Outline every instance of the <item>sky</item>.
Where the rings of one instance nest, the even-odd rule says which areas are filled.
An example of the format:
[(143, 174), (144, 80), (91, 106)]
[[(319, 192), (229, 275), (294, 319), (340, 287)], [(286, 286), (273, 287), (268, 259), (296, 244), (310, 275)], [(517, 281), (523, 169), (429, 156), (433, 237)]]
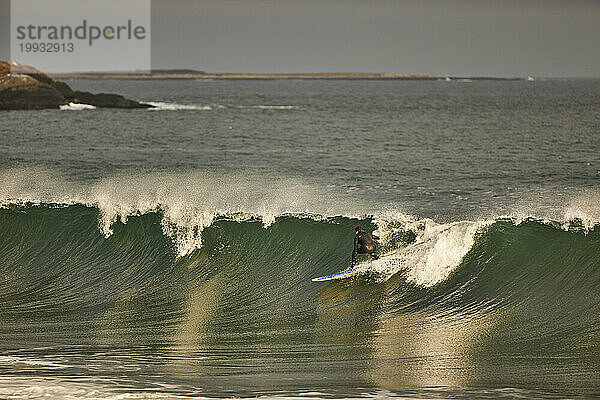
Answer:
[[(433, 75), (437, 76), (560, 77), (600, 77), (600, 0), (541, 1), (537, 0), (369, 0), (152, 0), (152, 68), (189, 68), (213, 72), (379, 72)], [(0, 57), (7, 48), (0, 33)], [(0, 1), (0, 24), (6, 25), (2, 16), (3, 8)]]

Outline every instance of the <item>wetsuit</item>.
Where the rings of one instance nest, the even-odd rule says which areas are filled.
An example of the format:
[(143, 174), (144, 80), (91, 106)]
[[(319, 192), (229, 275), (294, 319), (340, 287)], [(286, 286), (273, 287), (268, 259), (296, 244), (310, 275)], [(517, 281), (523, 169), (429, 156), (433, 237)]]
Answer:
[(374, 259), (378, 259), (378, 256), (376, 252), (376, 246), (375, 242), (373, 238), (378, 239), (378, 237), (372, 235), (364, 231), (360, 231), (356, 233), (354, 240), (354, 248), (352, 254), (352, 266), (354, 266), (356, 262), (357, 254), (368, 254)]

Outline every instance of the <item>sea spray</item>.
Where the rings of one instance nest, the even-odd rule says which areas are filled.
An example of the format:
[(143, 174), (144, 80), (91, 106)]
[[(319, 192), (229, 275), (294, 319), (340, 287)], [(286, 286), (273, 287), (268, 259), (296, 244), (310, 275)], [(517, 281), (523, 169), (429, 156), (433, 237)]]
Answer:
[(373, 220), (378, 228), (375, 232), (381, 236), (382, 246), (388, 252), (379, 259), (362, 263), (358, 268), (363, 272), (373, 272), (378, 275), (380, 282), (386, 280), (398, 272), (403, 271), (408, 281), (419, 286), (431, 287), (446, 279), (460, 264), (463, 258), (474, 244), (477, 232), (483, 227), (494, 221), (462, 221), (445, 224), (439, 224), (430, 219), (418, 220), (402, 213), (393, 213), (389, 212)]

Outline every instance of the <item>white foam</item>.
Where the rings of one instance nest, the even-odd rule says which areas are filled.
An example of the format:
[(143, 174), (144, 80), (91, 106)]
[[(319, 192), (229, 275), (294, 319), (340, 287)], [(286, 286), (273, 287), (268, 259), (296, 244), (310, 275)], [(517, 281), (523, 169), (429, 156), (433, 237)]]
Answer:
[(482, 221), (472, 222), (468, 220), (455, 223), (431, 226), (420, 235), (415, 243), (401, 250), (400, 254), (403, 263), (408, 267), (407, 274), (408, 280), (425, 287), (433, 286), (447, 279), (450, 274), (458, 267), (464, 257), (472, 247), (475, 241), (475, 236), (478, 230), (489, 223)]
[(60, 110), (69, 110), (73, 111), (90, 110), (96, 109), (96, 107), (92, 105), (80, 103), (76, 103), (70, 102), (69, 104), (60, 106)]
[(423, 226), (425, 220), (420, 221), (409, 215), (397, 210), (386, 210), (381, 212), (376, 216), (374, 217), (373, 221), (377, 227), (376, 231), (374, 233), (381, 239), (381, 243), (385, 244), (389, 243), (391, 239), (401, 233), (409, 230), (415, 232), (422, 230)]
[[(411, 230), (418, 235), (414, 243), (383, 256), (379, 259), (361, 264), (358, 268), (363, 272), (376, 272), (383, 281), (401, 271), (405, 271), (407, 280), (422, 287), (431, 287), (447, 279), (450, 275), (460, 264), (462, 260), (472, 247), (475, 242), (475, 236), (479, 229), (494, 221), (463, 221), (446, 224), (438, 224), (429, 219), (415, 221), (409, 219), (405, 221), (399, 221), (402, 231)], [(389, 239), (382, 235), (382, 241)], [(389, 231), (384, 233), (389, 236)]]
[(148, 108), (148, 110), (162, 111), (167, 110), (171, 111), (174, 110), (188, 110), (205, 111), (209, 111), (213, 109), (212, 106), (196, 104), (183, 104), (167, 102), (162, 102), (155, 101), (151, 102), (143, 102), (154, 106), (153, 108)]

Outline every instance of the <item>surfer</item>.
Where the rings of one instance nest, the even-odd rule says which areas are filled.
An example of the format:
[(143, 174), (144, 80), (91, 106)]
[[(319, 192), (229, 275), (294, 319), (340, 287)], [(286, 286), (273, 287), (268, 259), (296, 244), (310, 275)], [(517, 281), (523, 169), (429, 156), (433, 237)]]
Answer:
[(351, 265), (354, 266), (356, 262), (357, 254), (368, 254), (374, 259), (378, 259), (379, 257), (376, 251), (376, 244), (374, 239), (378, 240), (379, 238), (377, 236), (367, 233), (362, 226), (357, 226), (355, 229), (354, 248), (352, 254), (352, 261)]

